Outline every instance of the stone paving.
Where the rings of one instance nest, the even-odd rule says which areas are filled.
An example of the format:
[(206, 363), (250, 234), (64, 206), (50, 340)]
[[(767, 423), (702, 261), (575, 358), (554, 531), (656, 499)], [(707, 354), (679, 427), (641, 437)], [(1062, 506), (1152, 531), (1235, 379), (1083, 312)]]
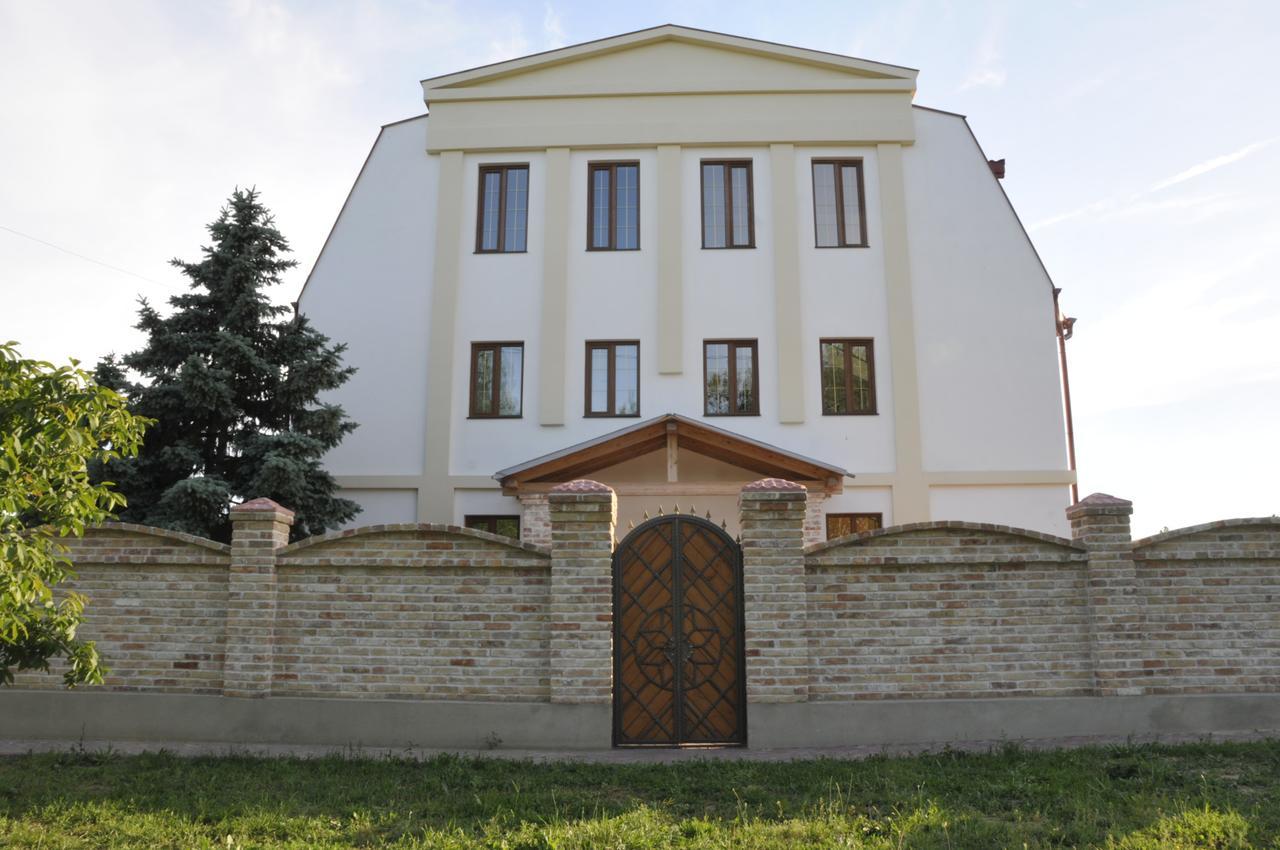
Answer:
[(951, 751), (986, 752), (1012, 745), (1027, 750), (1049, 750), (1082, 747), (1153, 743), (1238, 742), (1280, 739), (1280, 729), (1198, 735), (1093, 736), (1058, 738), (992, 740), (929, 744), (905, 744), (826, 748), (758, 749), (732, 747), (636, 748), (594, 750), (462, 749), (389, 749), (352, 744), (344, 747), (289, 744), (233, 744), (210, 742), (152, 742), (87, 740), (81, 741), (0, 739), (0, 757), (42, 752), (107, 751), (127, 755), (161, 751), (186, 757), (244, 755), (274, 758), (316, 758), (336, 755), (347, 758), (409, 758), (423, 760), (443, 754), (545, 763), (561, 761), (601, 764), (673, 763), (702, 760), (725, 761), (743, 760), (773, 762), (823, 758), (858, 760), (880, 755), (903, 756)]

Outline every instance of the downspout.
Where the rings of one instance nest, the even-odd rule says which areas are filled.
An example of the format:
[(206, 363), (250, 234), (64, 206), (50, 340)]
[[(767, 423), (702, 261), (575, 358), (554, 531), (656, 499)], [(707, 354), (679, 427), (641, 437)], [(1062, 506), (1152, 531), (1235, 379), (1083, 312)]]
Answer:
[[(1074, 473), (1077, 468), (1074, 435), (1072, 406), (1065, 341), (1073, 336), (1074, 317), (1067, 317), (1062, 314), (1059, 304), (1060, 288), (1054, 287), (1053, 292), (1056, 332), (1058, 341), (1065, 414), (1069, 469)], [(1071, 486), (1073, 505), (1079, 502), (1078, 482), (1073, 482)]]

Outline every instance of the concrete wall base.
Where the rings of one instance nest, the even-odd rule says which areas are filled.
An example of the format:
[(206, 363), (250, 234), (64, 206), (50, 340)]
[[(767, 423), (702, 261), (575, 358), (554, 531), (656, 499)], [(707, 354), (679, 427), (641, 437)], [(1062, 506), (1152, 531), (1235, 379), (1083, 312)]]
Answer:
[(1238, 694), (1226, 695), (1027, 698), (947, 700), (909, 700), (846, 702), (758, 703), (748, 707), (749, 739), (752, 748), (826, 747), (1099, 736), (1232, 733), (1280, 730), (1280, 694)]
[(96, 691), (25, 691), (0, 689), (0, 738), (26, 739), (225, 742), (229, 744), (297, 744), (436, 749), (484, 749), (493, 747), (532, 749), (597, 749), (611, 746), (611, 706), (604, 704), (576, 704), (292, 698), (244, 699), (218, 696)]

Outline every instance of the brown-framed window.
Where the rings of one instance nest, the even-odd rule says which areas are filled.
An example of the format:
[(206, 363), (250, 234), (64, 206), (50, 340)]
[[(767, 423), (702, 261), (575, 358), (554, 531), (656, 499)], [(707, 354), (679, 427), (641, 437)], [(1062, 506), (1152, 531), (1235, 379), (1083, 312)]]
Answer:
[(752, 171), (752, 160), (702, 160), (701, 165), (701, 176), (703, 248), (754, 248), (754, 229)]
[(519, 418), (522, 413), (523, 342), (482, 342), (471, 344), (470, 418)]
[(523, 252), (527, 250), (527, 227), (529, 192), (529, 164), (481, 165), (477, 213), (476, 253)]
[(710, 416), (759, 415), (758, 345), (756, 340), (704, 340), (704, 414)]
[(879, 513), (828, 513), (826, 517), (826, 536), (828, 540), (857, 533), (862, 533), (883, 528), (883, 515)]
[(601, 162), (588, 164), (588, 200), (587, 250), (639, 250), (639, 162)]
[(464, 520), (465, 528), (483, 531), (520, 540), (521, 521), (519, 515), (466, 515)]
[(585, 417), (637, 417), (640, 411), (639, 360), (639, 341), (588, 341), (586, 347)]
[(821, 160), (812, 161), (815, 238), (817, 247), (868, 247), (867, 238), (863, 173), (863, 164), (861, 159)]
[(823, 415), (871, 415), (877, 413), (874, 373), (874, 361), (873, 340), (864, 338), (848, 339), (820, 339), (821, 394)]

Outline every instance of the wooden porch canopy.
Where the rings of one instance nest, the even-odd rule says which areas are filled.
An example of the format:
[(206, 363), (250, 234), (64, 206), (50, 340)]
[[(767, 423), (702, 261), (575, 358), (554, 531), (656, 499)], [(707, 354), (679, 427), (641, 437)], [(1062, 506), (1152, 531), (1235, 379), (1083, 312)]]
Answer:
[(631, 459), (666, 449), (667, 481), (673, 484), (679, 480), (679, 451), (687, 450), (766, 477), (777, 477), (799, 482), (812, 490), (829, 493), (842, 493), (844, 477), (854, 477), (842, 468), (685, 417), (668, 413), (499, 471), (493, 475), (508, 495), (545, 491), (555, 484), (580, 478)]

